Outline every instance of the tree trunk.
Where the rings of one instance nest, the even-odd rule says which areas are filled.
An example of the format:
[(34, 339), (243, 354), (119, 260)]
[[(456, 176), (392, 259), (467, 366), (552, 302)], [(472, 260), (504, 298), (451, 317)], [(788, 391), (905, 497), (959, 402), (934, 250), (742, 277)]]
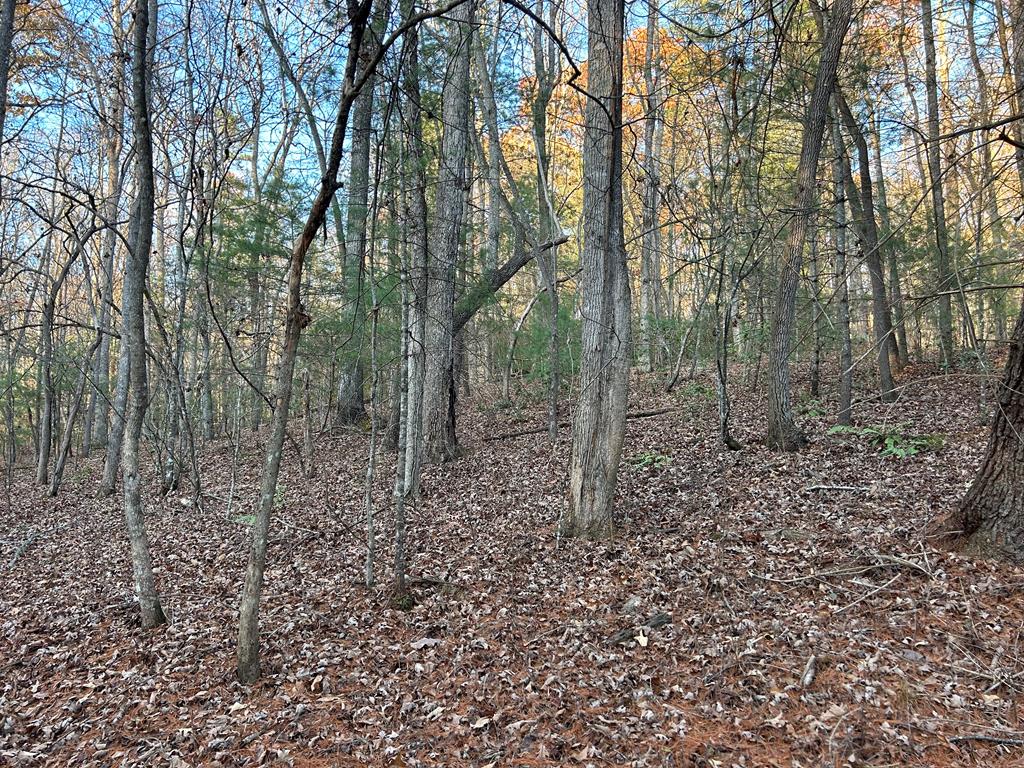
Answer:
[(931, 0), (921, 0), (923, 37), (925, 52), (927, 111), (926, 127), (928, 138), (926, 152), (929, 177), (936, 249), (937, 282), (935, 291), (938, 295), (938, 318), (941, 352), (946, 366), (954, 365), (954, 345), (952, 325), (952, 306), (949, 292), (952, 288), (952, 277), (950, 264), (948, 234), (945, 212), (945, 205), (941, 155), (942, 147), (939, 140), (940, 130), (935, 45)]
[(643, 144), (643, 177), (641, 237), (640, 328), (641, 341), (638, 347), (639, 362), (647, 372), (653, 372), (660, 362), (659, 357), (662, 346), (660, 337), (661, 308), (660, 304), (661, 284), (659, 211), (660, 179), (659, 168), (661, 147), (660, 112), (660, 53), (658, 20), (660, 9), (657, 3), (651, 3), (648, 10), (644, 67), (644, 76), (646, 95)]
[(840, 337), (840, 358), (839, 397), (837, 423), (841, 425), (851, 424), (852, 398), (852, 350), (846, 248), (846, 208), (844, 191), (844, 177), (842, 158), (842, 141), (838, 123), (834, 123), (832, 139), (835, 150), (835, 156), (832, 168), (832, 177), (836, 198), (835, 219), (836, 275), (835, 279)]
[(350, 6), (350, 19), (348, 53), (341, 89), (341, 95), (325, 173), (300, 235), (297, 239), (290, 255), (287, 276), (287, 297), (284, 341), (277, 367), (270, 435), (266, 447), (260, 495), (255, 515), (249, 556), (241, 599), (237, 648), (237, 676), (242, 683), (252, 683), (259, 677), (259, 603), (265, 569), (270, 516), (273, 509), (290, 405), (296, 356), (301, 332), (310, 321), (301, 300), (302, 273), (306, 255), (321, 228), (334, 196), (352, 102), (360, 89), (356, 79), (358, 58), (371, 7), (372, 0), (365, 0), (357, 5)]
[(424, 461), (443, 462), (454, 458), (457, 451), (455, 433), (449, 411), (454, 390), (454, 344), (455, 278), (467, 184), (465, 173), (468, 154), (468, 117), (470, 97), (470, 70), (473, 0), (469, 0), (451, 11), (449, 25), (449, 68), (442, 95), (442, 113), (443, 133), (437, 187), (433, 237), (428, 268), (428, 301), (426, 331), (426, 364), (423, 401), (423, 441)]
[(818, 69), (804, 126), (800, 156), (797, 172), (794, 212), (781, 256), (781, 273), (774, 312), (772, 317), (769, 353), (768, 420), (768, 444), (772, 447), (787, 451), (798, 450), (807, 441), (794, 422), (791, 404), (789, 358), (791, 353), (797, 295), (809, 216), (815, 199), (815, 178), (827, 114), (828, 103), (834, 86), (842, 44), (851, 18), (852, 0), (835, 0), (823, 42)]
[(136, 196), (129, 240), (128, 261), (122, 293), (122, 344), (128, 351), (130, 385), (122, 457), (125, 515), (131, 548), (135, 589), (140, 604), (142, 627), (149, 628), (165, 623), (165, 618), (157, 591), (142, 509), (140, 468), (141, 435), (148, 399), (146, 340), (143, 302), (153, 231), (155, 198), (152, 135), (149, 92), (152, 79), (149, 39), (150, 24), (156, 26), (156, 18), (150, 16), (150, 1), (156, 7), (156, 0), (136, 0), (132, 63), (132, 119), (136, 159)]
[(588, 5), (588, 79), (583, 146), (583, 238), (581, 260), (582, 347), (580, 365), (580, 392), (575, 411), (569, 482), (569, 505), (558, 527), (561, 535), (601, 539), (614, 533), (613, 508), (617, 473), (625, 432), (631, 349), (631, 295), (623, 232), (622, 161), (622, 110), (624, 7), (622, 0), (589, 0)]
[[(367, 224), (371, 138), (371, 124), (374, 107), (374, 79), (370, 77), (356, 98), (352, 106), (351, 155), (346, 213), (345, 250), (346, 258), (344, 280), (346, 293), (355, 309), (353, 313), (353, 337), (356, 349), (341, 359), (336, 420), (336, 425), (354, 425), (365, 421), (367, 417), (364, 401), (364, 383), (365, 375), (361, 352), (363, 333), (362, 278), (367, 246)], [(364, 62), (371, 49), (368, 44), (363, 53)]]
[(877, 119), (874, 132), (875, 136), (873, 159), (874, 163), (875, 181), (877, 188), (877, 206), (879, 214), (880, 231), (879, 235), (887, 257), (889, 284), (890, 305), (894, 330), (894, 350), (898, 367), (902, 368), (908, 364), (909, 358), (904, 312), (904, 304), (897, 253), (892, 241), (893, 232), (881, 156), (881, 122)]
[(122, 320), (121, 336), (114, 394), (107, 436), (104, 467), (97, 496), (104, 497), (111, 495), (115, 489), (125, 428), (125, 418), (129, 398), (130, 370), (129, 349)]
[[(6, 115), (9, 75), (10, 71), (12, 46), (13, 38), (16, 0), (2, 0), (0, 7), (0, 144), (2, 144)], [(4, 154), (0, 151), (0, 157)]]
[(891, 402), (896, 398), (890, 363), (890, 342), (892, 338), (892, 327), (885, 285), (880, 251), (881, 246), (875, 214), (869, 152), (864, 134), (852, 113), (841, 91), (837, 89), (836, 98), (844, 122), (857, 150), (860, 188), (856, 186), (845, 153), (841, 154), (852, 209), (858, 221), (864, 253), (864, 260), (868, 268), (872, 295), (872, 320), (879, 371), (879, 386), (883, 402)]
[(980, 469), (952, 521), (959, 537), (970, 551), (986, 555), (994, 555), (1024, 564), (1024, 440), (1021, 436), (1024, 432), (1024, 304), (1021, 311), (1012, 335), (1006, 368), (999, 388), (989, 443)]

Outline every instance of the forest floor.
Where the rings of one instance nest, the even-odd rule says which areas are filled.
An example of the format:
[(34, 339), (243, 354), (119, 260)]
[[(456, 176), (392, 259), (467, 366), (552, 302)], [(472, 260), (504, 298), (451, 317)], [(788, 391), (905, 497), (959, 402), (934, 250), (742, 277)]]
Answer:
[[(199, 765), (692, 766), (1023, 765), (1024, 570), (942, 551), (926, 530), (962, 496), (980, 460), (988, 430), (978, 424), (977, 381), (920, 367), (903, 372), (900, 402), (857, 406), (858, 424), (900, 426), (903, 437), (933, 435), (906, 459), (882, 455), (866, 436), (828, 433), (830, 407), (804, 402), (802, 422), (814, 442), (796, 456), (769, 452), (763, 445), (763, 401), (737, 382), (733, 424), (745, 450), (729, 452), (716, 440), (716, 404), (709, 380), (685, 384), (668, 396), (650, 379), (635, 382), (631, 411), (673, 410), (629, 421), (619, 484), (620, 533), (608, 542), (555, 541), (556, 520), (563, 504), (569, 429), (553, 453), (543, 433), (491, 441), (489, 437), (543, 425), (542, 409), (468, 406), (459, 423), (465, 455), (453, 464), (425, 469), (423, 501), (410, 515), (411, 570), (418, 604), (407, 612), (390, 607), (388, 589), (362, 586), (365, 530), (362, 506), (369, 438), (353, 433), (318, 439), (316, 480), (303, 480), (294, 451), (285, 462), (281, 506), (274, 519), (262, 608), (264, 677), (251, 689), (233, 681), (234, 644), (247, 532), (261, 461), (256, 438), (244, 445), (233, 512), (226, 514), (233, 454), (228, 442), (214, 444), (200, 457), (206, 493), (201, 508), (189, 504), (187, 493), (148, 500), (148, 526), (169, 626), (145, 633), (138, 625), (120, 499), (95, 500), (97, 460), (78, 461), (58, 499), (45, 499), (20, 468), (0, 525), (0, 765)], [(389, 583), (391, 458), (378, 463), (379, 585)]]

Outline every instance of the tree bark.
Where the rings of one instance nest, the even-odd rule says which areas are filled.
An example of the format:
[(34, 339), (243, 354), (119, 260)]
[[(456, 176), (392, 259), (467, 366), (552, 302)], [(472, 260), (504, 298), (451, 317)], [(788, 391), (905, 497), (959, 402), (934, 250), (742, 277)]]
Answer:
[(558, 528), (561, 535), (594, 538), (608, 537), (614, 532), (613, 509), (617, 473), (624, 438), (631, 351), (631, 295), (623, 232), (622, 161), (622, 110), (624, 7), (622, 0), (590, 0), (588, 7), (588, 78), (583, 147), (583, 239), (581, 257), (582, 347), (580, 365), (580, 391), (573, 422), (573, 437), (569, 479), (569, 503)]
[(152, 134), (150, 119), (150, 90), (152, 79), (150, 51), (150, 25), (156, 26), (155, 13), (152, 19), (150, 3), (156, 8), (156, 0), (136, 0), (132, 63), (132, 119), (136, 160), (135, 167), (136, 197), (129, 241), (128, 261), (122, 293), (123, 336), (122, 344), (127, 350), (130, 383), (122, 459), (125, 515), (131, 548), (135, 589), (140, 605), (142, 626), (147, 629), (164, 623), (165, 619), (155, 581), (148, 539), (143, 518), (140, 470), (141, 435), (148, 399), (146, 341), (143, 298), (146, 284), (154, 220), (155, 197)]
[(824, 37), (819, 64), (805, 121), (797, 173), (794, 210), (781, 258), (781, 273), (772, 321), (769, 352), (768, 411), (768, 445), (784, 451), (798, 450), (807, 440), (794, 423), (791, 404), (789, 359), (792, 349), (796, 302), (808, 221), (815, 198), (815, 179), (830, 97), (834, 86), (842, 45), (851, 17), (853, 0), (835, 0)]
[(961, 541), (969, 550), (979, 554), (1000, 556), (1018, 563), (1024, 563), (1024, 436), (1024, 304), (1011, 337), (1007, 364), (999, 389), (990, 437), (981, 468), (952, 520)]
[(449, 24), (449, 66), (442, 96), (442, 115), (443, 131), (428, 275), (426, 338), (426, 363), (423, 400), (423, 459), (429, 462), (441, 462), (453, 459), (457, 453), (456, 437), (450, 411), (451, 400), (454, 396), (454, 346), (455, 278), (467, 184), (465, 172), (469, 146), (468, 117), (470, 98), (470, 70), (473, 5), (472, 0), (461, 5), (452, 12)]

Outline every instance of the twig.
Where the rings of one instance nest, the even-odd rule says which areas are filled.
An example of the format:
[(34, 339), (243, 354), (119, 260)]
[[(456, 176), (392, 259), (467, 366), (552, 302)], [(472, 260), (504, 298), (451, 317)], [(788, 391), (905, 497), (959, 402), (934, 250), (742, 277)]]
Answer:
[(886, 589), (898, 579), (899, 579), (902, 574), (898, 573), (884, 584), (879, 586), (863, 595), (852, 602), (838, 609), (833, 613), (838, 614), (843, 612)]
[(809, 486), (804, 490), (811, 491), (827, 490), (848, 491), (852, 492), (859, 491), (863, 491), (865, 492), (871, 489), (866, 487), (835, 485), (815, 485), (813, 486)]

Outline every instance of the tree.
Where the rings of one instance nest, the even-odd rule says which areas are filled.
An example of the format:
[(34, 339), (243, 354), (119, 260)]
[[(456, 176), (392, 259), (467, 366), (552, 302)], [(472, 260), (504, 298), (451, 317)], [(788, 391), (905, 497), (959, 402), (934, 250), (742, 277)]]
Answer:
[(841, 90), (836, 88), (835, 97), (844, 123), (857, 150), (860, 188), (855, 185), (849, 163), (844, 153), (840, 153), (849, 200), (860, 230), (860, 237), (871, 283), (873, 327), (879, 371), (879, 386), (883, 401), (890, 402), (896, 398), (890, 363), (891, 342), (893, 338), (892, 322), (884, 280), (881, 253), (882, 246), (876, 218), (868, 146), (862, 129), (852, 112)]
[(949, 241), (945, 210), (945, 200), (941, 154), (938, 91), (936, 68), (936, 57), (931, 0), (921, 0), (923, 38), (925, 51), (925, 86), (927, 102), (926, 130), (928, 139), (926, 147), (927, 165), (930, 185), (931, 203), (936, 250), (935, 254), (937, 277), (936, 289), (938, 304), (939, 338), (943, 360), (948, 365), (953, 365), (953, 354), (952, 305), (949, 291), (953, 283), (950, 264)]
[(625, 429), (631, 350), (631, 297), (623, 228), (622, 165), (622, 76), (624, 12), (623, 0), (590, 0), (588, 7), (588, 75), (583, 144), (583, 228), (581, 290), (582, 337), (579, 393), (573, 423), (573, 436), (569, 480), (569, 503), (559, 525), (561, 535), (594, 538), (608, 537), (614, 531), (613, 514), (614, 494)]
[(443, 130), (428, 273), (426, 337), (426, 365), (424, 377), (423, 414), (423, 442), (424, 460), (431, 462), (447, 461), (456, 456), (456, 441), (452, 406), (454, 398), (455, 290), (456, 270), (468, 183), (466, 175), (469, 140), (470, 70), (473, 9), (473, 0), (458, 6), (451, 16), (448, 40), (449, 63), (442, 93), (442, 116)]
[(1024, 319), (1023, 304), (1009, 344), (1009, 354), (996, 399), (996, 405), (989, 441), (981, 467), (966, 495), (951, 520), (958, 537), (971, 551), (1003, 557), (1024, 564)]
[(806, 233), (815, 195), (815, 179), (828, 109), (828, 104), (835, 82), (842, 45), (851, 20), (852, 0), (835, 0), (824, 36), (818, 67), (803, 129), (792, 216), (781, 256), (781, 271), (774, 313), (772, 317), (769, 353), (768, 408), (768, 442), (770, 446), (787, 451), (798, 450), (807, 440), (794, 423), (791, 404), (789, 359), (792, 347), (796, 304)]
[(123, 475), (125, 513), (131, 549), (135, 590), (140, 603), (142, 626), (148, 628), (164, 623), (165, 618), (156, 588), (148, 539), (142, 513), (140, 463), (140, 442), (148, 400), (147, 355), (144, 310), (144, 298), (152, 239), (155, 201), (152, 131), (150, 119), (150, 88), (152, 83), (150, 34), (156, 25), (157, 0), (136, 0), (132, 55), (132, 123), (135, 146), (135, 174), (136, 196), (129, 236), (128, 261), (122, 293), (122, 346), (127, 349), (130, 383), (121, 462)]

